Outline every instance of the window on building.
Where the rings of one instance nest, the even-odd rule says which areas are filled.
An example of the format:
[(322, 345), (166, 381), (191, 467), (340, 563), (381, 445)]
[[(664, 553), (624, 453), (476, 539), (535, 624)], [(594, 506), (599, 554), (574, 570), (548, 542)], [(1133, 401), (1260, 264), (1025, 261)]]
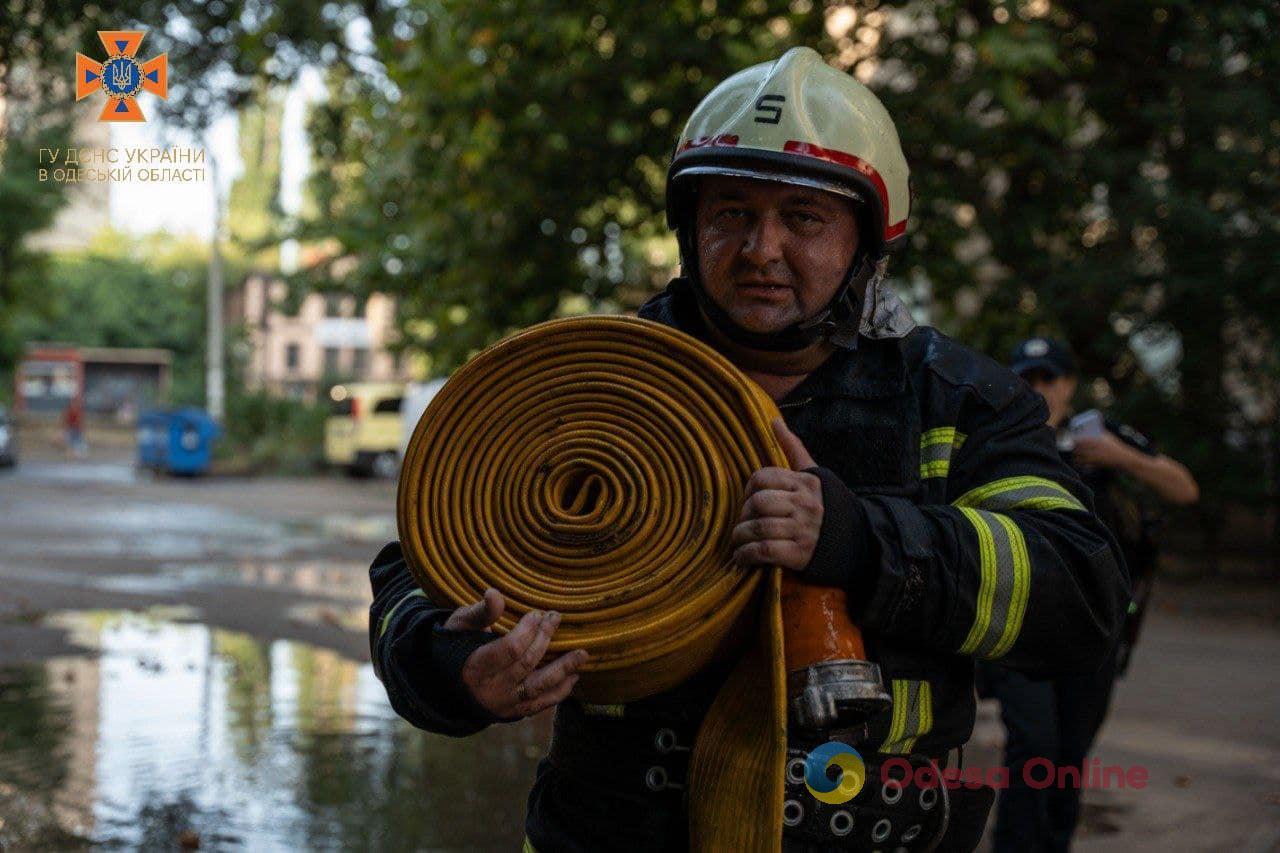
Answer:
[(285, 362), (286, 370), (291, 372), (295, 371), (299, 368), (300, 358), (300, 346), (294, 342), (286, 345), (285, 354)]
[(398, 413), (402, 409), (403, 397), (384, 398), (377, 402), (374, 408), (374, 413)]
[(353, 350), (352, 365), (352, 372), (357, 377), (364, 377), (367, 373), (369, 361), (369, 350), (362, 348), (357, 348)]
[(325, 373), (334, 374), (339, 370), (339, 363), (340, 349), (335, 347), (324, 347), (323, 359), (324, 369)]

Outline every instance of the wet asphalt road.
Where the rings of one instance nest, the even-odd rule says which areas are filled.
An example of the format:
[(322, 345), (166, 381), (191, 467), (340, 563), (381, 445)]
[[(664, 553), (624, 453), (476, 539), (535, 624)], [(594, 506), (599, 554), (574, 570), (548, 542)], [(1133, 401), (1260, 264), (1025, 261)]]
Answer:
[(354, 660), (368, 659), (362, 612), (368, 603), (367, 564), (383, 543), (395, 538), (393, 483), (340, 478), (170, 479), (138, 474), (126, 463), (31, 462), (0, 476), (0, 614), (27, 616), (27, 626), (17, 638), (12, 622), (0, 634), (0, 665), (42, 658), (67, 647), (66, 633), (40, 624), (34, 613), (72, 609), (143, 609), (160, 604), (194, 607), (203, 623), (264, 638), (297, 640), (332, 649)]
[[(136, 476), (126, 462), (68, 463), (49, 459), (0, 474), (0, 847), (170, 847), (192, 832), (204, 849), (511, 849), (519, 843), (525, 791), (546, 741), (548, 716), (460, 741), (419, 733), (396, 719), (366, 661), (367, 564), (382, 543), (394, 538), (394, 484), (338, 478), (170, 480)], [(1165, 584), (1095, 755), (1104, 764), (1143, 765), (1152, 779), (1145, 790), (1090, 790), (1078, 850), (1280, 850), (1280, 595), (1268, 586), (1192, 587)], [(1001, 732), (992, 707), (985, 705), (966, 763), (997, 765)]]

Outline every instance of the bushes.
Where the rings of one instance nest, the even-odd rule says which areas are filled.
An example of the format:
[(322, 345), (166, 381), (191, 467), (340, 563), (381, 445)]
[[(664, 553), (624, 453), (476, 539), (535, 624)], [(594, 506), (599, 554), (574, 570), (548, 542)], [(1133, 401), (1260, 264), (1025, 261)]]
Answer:
[(325, 404), (273, 397), (262, 391), (250, 392), (234, 392), (228, 396), (224, 438), (219, 446), (218, 455), (225, 466), (251, 473), (268, 472), (290, 474), (311, 473), (323, 467), (324, 423), (329, 411)]

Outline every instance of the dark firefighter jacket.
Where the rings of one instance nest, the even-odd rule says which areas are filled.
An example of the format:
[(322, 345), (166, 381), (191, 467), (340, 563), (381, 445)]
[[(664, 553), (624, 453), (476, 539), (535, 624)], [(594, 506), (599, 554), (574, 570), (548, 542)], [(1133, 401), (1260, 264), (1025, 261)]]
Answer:
[[(895, 707), (873, 722), (867, 750), (943, 757), (970, 737), (974, 719), (974, 658), (998, 659), (1010, 667), (1043, 673), (1090, 671), (1107, 656), (1123, 622), (1130, 595), (1117, 547), (1091, 511), (1091, 494), (1059, 456), (1041, 398), (1007, 370), (925, 326), (900, 339), (860, 340), (857, 350), (839, 350), (778, 404), (789, 427), (803, 441), (820, 468), (812, 469), (823, 481), (824, 517), (817, 549), (806, 573), (822, 582), (847, 588), (854, 618), (863, 627), (869, 657), (878, 662)], [(655, 734), (669, 728), (687, 748), (724, 672), (706, 672), (671, 691), (623, 706), (593, 706), (571, 699), (558, 705), (550, 756), (542, 761), (530, 799), (526, 830), (537, 850), (679, 849), (686, 822), (680, 790), (689, 752), (655, 749)], [(475, 703), (460, 682), (461, 669), (469, 653), (493, 635), (442, 630), (449, 610), (434, 606), (414, 584), (396, 543), (386, 546), (372, 564), (371, 653), (394, 709), (418, 728), (463, 737), (498, 721)], [(678, 282), (643, 306), (639, 315), (706, 338), (691, 295)], [(656, 765), (672, 784), (656, 793), (642, 782)]]

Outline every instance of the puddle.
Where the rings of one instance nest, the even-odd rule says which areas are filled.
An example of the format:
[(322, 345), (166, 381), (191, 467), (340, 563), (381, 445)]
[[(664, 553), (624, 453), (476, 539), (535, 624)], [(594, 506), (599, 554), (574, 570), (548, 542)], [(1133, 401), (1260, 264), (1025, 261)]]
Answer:
[(471, 739), (452, 739), (420, 732), (396, 717), (370, 667), (326, 650), (290, 641), (264, 641), (198, 624), (170, 622), (180, 612), (140, 614), (111, 611), (55, 614), (46, 621), (71, 632), (74, 643), (98, 651), (97, 657), (58, 658), (41, 665), (0, 668), (0, 849), (176, 848), (198, 840), (200, 850), (387, 849), (518, 849), (522, 838), (524, 798), (549, 735), (549, 718), (492, 728)]
[(132, 461), (100, 462), (56, 462), (52, 461), (38, 462), (24, 461), (15, 471), (24, 479), (49, 482), (124, 484), (138, 481), (140, 473)]
[(270, 560), (247, 559), (234, 562), (164, 562), (151, 572), (113, 573), (109, 574), (66, 571), (51, 573), (45, 569), (6, 567), (2, 574), (9, 578), (140, 595), (170, 595), (193, 590), (232, 586), (264, 588), (338, 600), (344, 602), (358, 602), (367, 607), (369, 584), (366, 564), (336, 560)]
[(382, 544), (398, 538), (397, 524), (395, 518), (389, 514), (370, 516), (336, 515), (326, 515), (315, 521), (293, 522), (290, 526), (302, 531), (313, 531), (327, 539), (336, 539), (357, 543)]

